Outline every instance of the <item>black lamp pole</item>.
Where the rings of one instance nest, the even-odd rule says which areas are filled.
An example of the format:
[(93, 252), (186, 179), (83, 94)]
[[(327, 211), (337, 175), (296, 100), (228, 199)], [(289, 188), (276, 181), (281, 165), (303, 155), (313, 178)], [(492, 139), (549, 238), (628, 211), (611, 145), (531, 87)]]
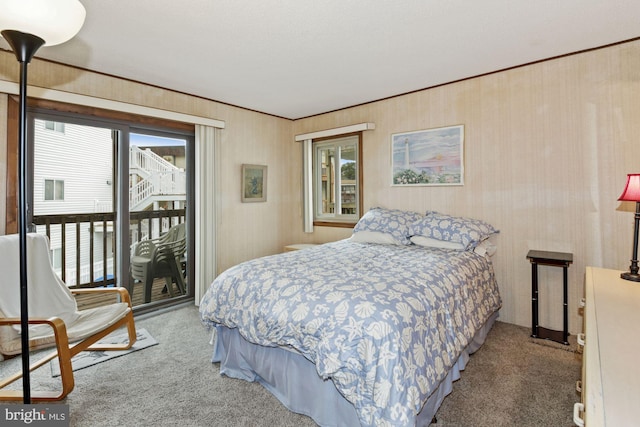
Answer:
[(45, 42), (42, 38), (15, 30), (5, 30), (0, 33), (13, 49), (20, 66), (19, 104), (18, 185), (18, 216), (20, 263), (19, 267), (20, 279), (21, 325), (21, 331), (23, 386), (23, 404), (31, 404), (29, 360), (28, 302), (27, 259), (28, 204), (26, 198), (28, 174), (27, 169), (26, 117), (27, 105), (26, 99), (27, 85), (27, 66), (36, 52)]

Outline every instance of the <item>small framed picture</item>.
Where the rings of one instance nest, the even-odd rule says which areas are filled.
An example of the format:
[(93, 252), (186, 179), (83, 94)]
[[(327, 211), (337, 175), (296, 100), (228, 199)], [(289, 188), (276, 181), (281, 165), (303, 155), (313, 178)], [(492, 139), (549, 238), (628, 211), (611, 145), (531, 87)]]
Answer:
[(242, 189), (241, 200), (243, 203), (252, 202), (265, 202), (267, 195), (267, 165), (260, 165), (242, 164)]
[(431, 186), (464, 185), (464, 161), (463, 157), (464, 125), (453, 126), (393, 134), (391, 138), (392, 158), (392, 186)]

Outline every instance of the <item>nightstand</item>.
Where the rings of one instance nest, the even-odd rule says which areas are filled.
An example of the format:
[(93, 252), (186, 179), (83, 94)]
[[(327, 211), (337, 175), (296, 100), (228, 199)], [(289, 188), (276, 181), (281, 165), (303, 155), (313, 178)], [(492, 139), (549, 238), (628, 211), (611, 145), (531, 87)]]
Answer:
[(285, 246), (284, 249), (285, 252), (292, 251), (300, 250), (310, 248), (318, 245), (316, 244), (290, 244), (292, 245)]
[[(526, 256), (531, 261), (532, 269), (532, 337), (552, 340), (569, 346), (568, 337), (568, 267), (573, 261), (573, 254), (569, 253), (530, 250)], [(545, 328), (538, 325), (538, 265), (561, 267), (563, 268), (563, 331), (556, 331)]]

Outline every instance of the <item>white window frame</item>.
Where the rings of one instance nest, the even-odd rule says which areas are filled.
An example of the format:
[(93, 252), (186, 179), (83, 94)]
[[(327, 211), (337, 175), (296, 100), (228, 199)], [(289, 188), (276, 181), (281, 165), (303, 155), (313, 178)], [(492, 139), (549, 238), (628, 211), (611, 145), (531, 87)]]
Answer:
[(52, 267), (57, 271), (61, 269), (62, 267), (62, 260), (61, 262), (62, 257), (61, 248), (57, 247), (59, 248), (51, 248), (50, 251), (50, 255)]
[(45, 129), (50, 131), (64, 134), (65, 132), (65, 123), (61, 122), (53, 121), (49, 120), (45, 120), (44, 123), (44, 127)]
[[(43, 199), (45, 201), (64, 201), (65, 185), (64, 180), (56, 179), (44, 178)], [(47, 182), (53, 182), (53, 198), (47, 198)], [(58, 188), (58, 183), (61, 183), (62, 187), (62, 195), (59, 195), (57, 190)]]
[[(296, 135), (294, 141), (302, 142), (303, 146), (303, 229), (305, 233), (312, 233), (314, 228), (313, 201), (313, 140), (323, 138), (376, 129), (374, 123), (360, 123), (352, 125)], [(362, 137), (361, 144), (364, 142)]]
[[(314, 205), (314, 221), (323, 222), (346, 222), (355, 223), (359, 218), (359, 208), (360, 183), (358, 178), (360, 174), (360, 167), (361, 161), (359, 157), (359, 148), (361, 141), (361, 134), (354, 134), (349, 136), (339, 137), (320, 141), (313, 143), (313, 183)], [(322, 175), (323, 177), (322, 162), (320, 154), (321, 150), (333, 149), (334, 153), (334, 158), (338, 160), (342, 159), (342, 151), (344, 147), (348, 147), (354, 151), (356, 168), (355, 188), (356, 210), (354, 214), (342, 214), (342, 189), (341, 165), (334, 165), (330, 191), (334, 193), (334, 213), (323, 212)]]

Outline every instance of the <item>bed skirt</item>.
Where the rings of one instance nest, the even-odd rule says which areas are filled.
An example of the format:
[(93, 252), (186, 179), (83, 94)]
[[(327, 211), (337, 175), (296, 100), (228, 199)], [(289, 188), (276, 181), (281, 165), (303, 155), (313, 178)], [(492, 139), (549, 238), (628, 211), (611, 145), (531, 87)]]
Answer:
[[(212, 362), (220, 362), (220, 373), (229, 377), (241, 379), (251, 382), (259, 382), (290, 410), (310, 417), (319, 425), (325, 427), (348, 427), (360, 425), (354, 406), (343, 397), (330, 380), (323, 380), (317, 373), (314, 364), (297, 352), (277, 347), (266, 347), (249, 343), (238, 333), (237, 329), (230, 329), (223, 326), (216, 326)], [(452, 391), (452, 383), (460, 378), (460, 373), (465, 367), (469, 359), (469, 355), (479, 349), (498, 316), (497, 311), (489, 319), (458, 358), (456, 362), (445, 378), (427, 400), (418, 416), (417, 426), (424, 427), (429, 425), (445, 397)]]

